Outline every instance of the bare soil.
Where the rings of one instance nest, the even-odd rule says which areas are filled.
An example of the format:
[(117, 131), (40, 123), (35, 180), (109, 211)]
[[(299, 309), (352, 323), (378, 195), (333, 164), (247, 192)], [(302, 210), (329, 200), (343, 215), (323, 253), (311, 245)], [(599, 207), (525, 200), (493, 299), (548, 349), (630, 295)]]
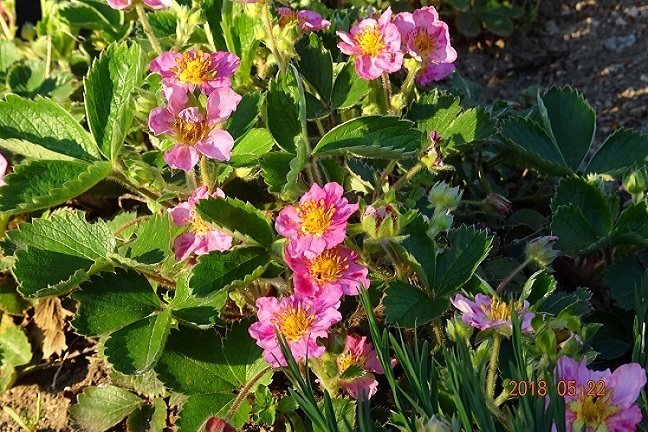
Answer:
[[(484, 39), (478, 42), (458, 42), (459, 59), (456, 66), (467, 78), (484, 86), (483, 98), (488, 102), (503, 99), (515, 101), (524, 107), (534, 102), (536, 85), (545, 90), (552, 85), (569, 85), (579, 90), (596, 110), (598, 119), (597, 138), (601, 141), (611, 132), (620, 127), (636, 128), (648, 134), (648, 6), (637, 0), (543, 0), (535, 23), (528, 28), (519, 30), (508, 39)], [(82, 353), (87, 346), (76, 346), (71, 342), (67, 358), (56, 356), (20, 377), (15, 387), (0, 395), (0, 407), (8, 406), (18, 412), (25, 411), (34, 412), (37, 394), (41, 393), (42, 411), (37, 430), (43, 432), (70, 431), (67, 408), (76, 401), (76, 396), (90, 386), (108, 382), (107, 366), (94, 353)], [(17, 432), (21, 429), (0, 409), (0, 432)], [(75, 339), (69, 333), (67, 339)]]

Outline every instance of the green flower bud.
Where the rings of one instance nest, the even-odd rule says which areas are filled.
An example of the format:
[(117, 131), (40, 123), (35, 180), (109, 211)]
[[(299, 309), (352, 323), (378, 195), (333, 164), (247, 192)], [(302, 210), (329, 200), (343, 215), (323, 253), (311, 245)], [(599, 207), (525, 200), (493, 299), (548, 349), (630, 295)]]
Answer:
[(381, 110), (378, 104), (374, 103), (371, 103), (363, 107), (362, 112), (363, 115), (367, 115), (380, 114)]
[(550, 265), (559, 254), (559, 251), (553, 250), (553, 245), (558, 239), (558, 237), (552, 236), (545, 236), (537, 239), (527, 244), (526, 249), (526, 255), (528, 259), (532, 260), (542, 267), (546, 267)]
[(394, 109), (400, 110), (405, 106), (406, 100), (403, 94), (399, 93), (391, 97), (390, 101), (391, 105)]
[(506, 216), (512, 212), (512, 206), (510, 201), (501, 195), (494, 193), (490, 193), (482, 202), (482, 208), (485, 212), (490, 213), (495, 213), (495, 212), (501, 216)]
[(258, 24), (254, 26), (254, 34), (256, 39), (259, 40), (265, 40), (267, 37), (267, 32), (264, 25), (263, 27), (261, 24)]
[(439, 214), (445, 211), (454, 210), (459, 205), (462, 195), (462, 191), (460, 191), (459, 187), (450, 188), (445, 182), (439, 182), (432, 187), (429, 193), (428, 200), (434, 206), (436, 214)]
[(428, 236), (433, 239), (437, 237), (440, 233), (448, 231), (452, 226), (454, 218), (452, 214), (444, 214), (442, 213), (435, 216), (430, 222), (429, 227), (427, 231)]
[(452, 432), (452, 428), (450, 423), (443, 419), (433, 415), (424, 425), (422, 421), (417, 427), (417, 432)]
[(397, 236), (400, 232), (401, 226), (400, 214), (395, 206), (388, 204), (387, 205), (375, 207), (371, 205), (366, 208), (362, 218), (361, 224), (364, 231), (373, 239), (392, 238)]

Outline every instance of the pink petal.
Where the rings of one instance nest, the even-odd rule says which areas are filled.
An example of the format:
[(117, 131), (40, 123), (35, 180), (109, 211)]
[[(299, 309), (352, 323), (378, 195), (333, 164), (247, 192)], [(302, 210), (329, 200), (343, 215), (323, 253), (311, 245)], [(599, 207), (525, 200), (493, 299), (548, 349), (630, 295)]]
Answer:
[(150, 70), (153, 72), (159, 73), (165, 78), (170, 77), (175, 75), (169, 70), (177, 65), (176, 59), (182, 59), (182, 54), (174, 52), (164, 52), (159, 56), (152, 60), (150, 64)]
[(212, 127), (216, 124), (224, 122), (236, 109), (242, 97), (229, 87), (221, 87), (214, 90), (209, 96), (207, 102), (207, 117)]
[(171, 168), (180, 169), (186, 172), (192, 169), (199, 161), (199, 155), (195, 148), (188, 145), (176, 144), (177, 145), (164, 154), (164, 160)]
[(361, 55), (356, 57), (355, 64), (355, 69), (358, 75), (362, 78), (368, 80), (372, 80), (378, 78), (382, 75), (382, 69), (376, 66), (374, 58), (366, 55)]
[(144, 4), (153, 9), (161, 9), (169, 7), (172, 5), (172, 0), (143, 0)]
[(391, 7), (388, 7), (382, 14), (378, 21), (378, 23), (380, 27), (384, 27), (391, 23), (392, 13)]
[(623, 365), (616, 369), (612, 374), (608, 382), (609, 386), (614, 389), (613, 396), (613, 403), (618, 406), (625, 409), (634, 404), (639, 395), (641, 390), (646, 385), (646, 371), (637, 363), (633, 363)]
[(163, 87), (163, 91), (165, 98), (168, 102), (168, 107), (170, 112), (175, 115), (179, 114), (185, 107), (188, 102), (187, 88), (173, 84), (170, 85), (166, 85)]
[(194, 233), (190, 232), (184, 232), (179, 235), (174, 241), (174, 250), (175, 256), (177, 261), (182, 261), (186, 259), (195, 249), (198, 245), (200, 240), (198, 238)]
[(5, 157), (0, 154), (0, 186), (3, 186), (7, 184), (4, 180), (8, 166), (8, 162), (5, 158)]
[(196, 255), (203, 255), (215, 250), (220, 251), (231, 250), (233, 238), (229, 235), (219, 230), (210, 230), (203, 235), (199, 244), (195, 251)]
[(193, 147), (208, 158), (215, 159), (222, 161), (226, 161), (230, 159), (232, 153), (232, 149), (234, 145), (234, 140), (228, 132), (220, 129), (215, 129), (210, 133), (206, 139), (199, 142)]
[(155, 135), (159, 135), (167, 133), (174, 133), (175, 129), (174, 125), (175, 119), (174, 115), (165, 108), (161, 107), (157, 107), (150, 111), (149, 118), (149, 127)]
[(183, 202), (177, 206), (168, 210), (172, 218), (173, 222), (176, 226), (185, 226), (190, 224), (193, 219), (193, 216), (191, 212), (191, 206), (188, 202)]
[(128, 8), (132, 5), (132, 0), (107, 0), (109, 6), (114, 9), (121, 10)]

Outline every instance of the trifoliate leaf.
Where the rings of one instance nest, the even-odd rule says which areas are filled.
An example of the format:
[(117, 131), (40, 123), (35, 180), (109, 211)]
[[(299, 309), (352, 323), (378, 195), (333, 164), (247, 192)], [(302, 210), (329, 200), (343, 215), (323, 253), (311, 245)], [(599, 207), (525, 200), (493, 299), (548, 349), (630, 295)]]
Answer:
[(70, 407), (70, 412), (71, 418), (76, 430), (87, 432), (101, 432), (112, 427), (120, 422), (142, 404), (142, 400), (136, 395), (124, 389), (110, 385), (105, 387), (90, 387), (78, 396), (78, 403)]

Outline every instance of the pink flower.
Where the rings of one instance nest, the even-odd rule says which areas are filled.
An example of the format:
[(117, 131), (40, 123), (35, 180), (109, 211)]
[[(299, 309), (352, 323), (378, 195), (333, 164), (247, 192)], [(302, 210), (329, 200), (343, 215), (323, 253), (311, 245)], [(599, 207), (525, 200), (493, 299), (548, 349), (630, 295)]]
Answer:
[(337, 182), (328, 183), (322, 188), (315, 183), (308, 192), (302, 196), (297, 207), (289, 206), (282, 209), (277, 218), (275, 226), (278, 233), (290, 239), (291, 251), (297, 255), (302, 255), (310, 259), (314, 258), (326, 249), (331, 249), (342, 242), (346, 234), (347, 219), (358, 209), (358, 204), (349, 204), (346, 198), (341, 198), (344, 190)]
[(417, 73), (415, 78), (416, 82), (423, 86), (427, 86), (434, 81), (440, 81), (455, 71), (456, 68), (454, 64), (450, 63), (438, 63), (428, 62), (423, 64), (421, 68)]
[(389, 7), (377, 21), (373, 19), (364, 19), (351, 28), (351, 34), (341, 31), (336, 32), (342, 41), (337, 45), (344, 54), (355, 56), (355, 68), (358, 75), (364, 79), (370, 80), (380, 77), (383, 71), (390, 73), (399, 71), (403, 63), (403, 54), (400, 49), (401, 37), (397, 27), (391, 21), (392, 13)]
[(0, 186), (3, 186), (7, 184), (4, 180), (8, 166), (8, 163), (4, 156), (3, 157), (0, 153)]
[(366, 337), (356, 338), (347, 334), (344, 351), (337, 358), (338, 374), (342, 375), (350, 366), (355, 365), (359, 366), (364, 371), (361, 376), (346, 380), (342, 379), (340, 383), (341, 387), (345, 388), (352, 397), (357, 399), (359, 394), (364, 394), (368, 398), (372, 397), (376, 392), (378, 383), (371, 372), (380, 374), (384, 374), (384, 372), (372, 344), (366, 341)]
[(197, 87), (209, 96), (217, 88), (231, 86), (230, 77), (235, 71), (241, 61), (236, 55), (226, 52), (205, 53), (202, 51), (190, 50), (182, 54), (174, 52), (165, 52), (150, 62), (150, 70), (160, 74), (163, 78), (163, 85), (167, 87), (177, 85), (192, 93)]
[[(554, 374), (557, 382), (565, 382), (565, 416), (567, 432), (584, 428), (588, 432), (602, 431), (619, 432), (628, 432), (636, 430), (636, 426), (642, 419), (642, 413), (639, 407), (634, 404), (646, 382), (646, 372), (639, 364), (633, 363), (620, 366), (612, 374), (608, 368), (604, 371), (594, 371), (588, 370), (585, 357), (580, 364), (567, 356), (561, 356), (558, 361)], [(557, 430), (554, 424), (553, 430)]]
[(325, 351), (325, 347), (317, 345), (317, 338), (326, 336), (330, 327), (342, 319), (341, 314), (337, 309), (340, 304), (339, 298), (328, 293), (324, 293), (320, 296), (312, 298), (301, 296), (297, 294), (277, 300), (273, 297), (262, 297), (257, 300), (256, 304), (258, 308), (257, 316), (259, 321), (251, 325), (249, 329), (250, 334), (264, 350), (264, 359), (275, 367), (286, 366), (286, 362), (279, 347), (275, 329), (285, 337), (289, 347), (296, 361), (306, 358), (319, 358)]
[(325, 250), (320, 254), (310, 259), (294, 252), (294, 243), (290, 243), (286, 248), (285, 258), (288, 265), (295, 273), (293, 278), (295, 291), (306, 296), (315, 296), (324, 291), (334, 291), (339, 298), (344, 294), (349, 295), (358, 295), (360, 283), (366, 288), (369, 288), (368, 269), (356, 263), (360, 255), (350, 249), (340, 246)]
[(313, 11), (308, 10), (294, 11), (286, 7), (278, 7), (277, 10), (280, 14), (279, 23), (280, 27), (284, 27), (292, 21), (298, 20), (300, 29), (305, 32), (313, 32), (318, 31), (331, 25), (330, 21), (324, 20), (321, 15)]
[(413, 13), (405, 12), (399, 13), (394, 20), (394, 24), (400, 32), (403, 51), (407, 51), (412, 57), (419, 61), (425, 62), (444, 63), (451, 63), (455, 61), (457, 57), (457, 53), (450, 44), (449, 30), (446, 23), (438, 20), (438, 15), (434, 7), (424, 7), (417, 10)]
[(165, 153), (164, 160), (170, 167), (190, 171), (198, 162), (201, 153), (208, 158), (224, 161), (231, 157), (234, 140), (228, 132), (214, 127), (225, 121), (237, 107), (242, 97), (228, 87), (223, 87), (216, 90), (210, 94), (207, 100), (206, 116), (198, 107), (185, 107), (178, 101), (187, 101), (186, 94), (184, 99), (179, 96), (170, 96), (168, 108), (161, 107), (155, 108), (149, 114), (149, 126), (155, 135), (169, 134), (177, 143), (173, 148)]
[[(141, 0), (145, 5), (153, 9), (161, 9), (169, 7), (172, 5), (172, 0)], [(132, 6), (135, 0), (107, 0), (109, 6), (114, 9), (121, 10), (126, 9)]]
[[(173, 221), (176, 226), (189, 226), (188, 230), (180, 234), (174, 241), (174, 249), (176, 260), (181, 261), (185, 259), (192, 253), (199, 255), (204, 255), (214, 250), (223, 251), (231, 249), (233, 240), (231, 236), (223, 232), (208, 226), (196, 212), (195, 205), (200, 201), (209, 197), (207, 186), (203, 186), (196, 189), (188, 200), (169, 210), (171, 216)], [(215, 197), (225, 197), (223, 190), (218, 189), (210, 196)]]
[(523, 332), (532, 332), (531, 321), (536, 314), (527, 311), (529, 303), (525, 300), (521, 308), (518, 302), (508, 304), (498, 298), (491, 298), (483, 294), (476, 294), (474, 303), (461, 294), (457, 294), (455, 298), (450, 300), (453, 305), (463, 313), (462, 319), (463, 323), (471, 325), (481, 330), (486, 330), (494, 327), (500, 333), (506, 336), (512, 335), (511, 309), (515, 308), (522, 320), (521, 327)]

